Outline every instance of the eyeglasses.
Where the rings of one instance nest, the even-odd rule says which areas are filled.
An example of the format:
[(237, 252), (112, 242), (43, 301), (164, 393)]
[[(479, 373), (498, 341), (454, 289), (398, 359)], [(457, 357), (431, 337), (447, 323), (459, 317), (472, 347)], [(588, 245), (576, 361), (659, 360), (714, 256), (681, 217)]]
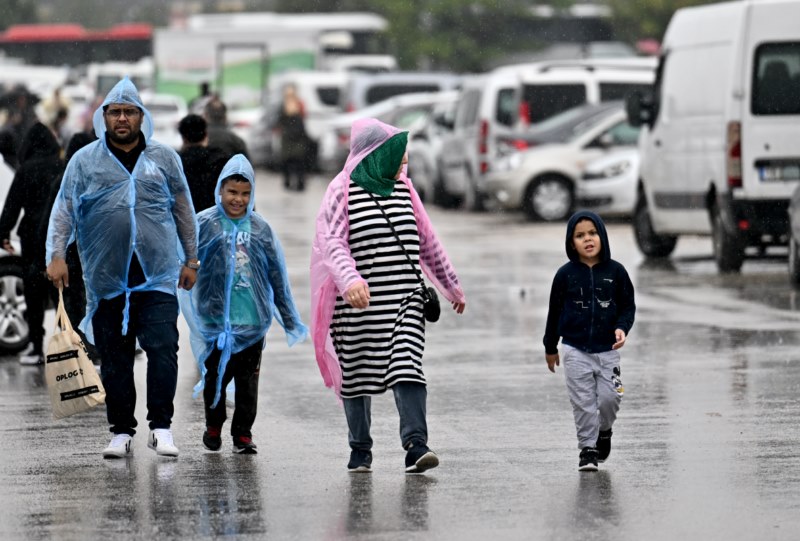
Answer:
[(133, 118), (139, 116), (142, 112), (137, 108), (126, 108), (124, 109), (110, 109), (106, 110), (104, 114), (112, 118), (116, 119), (120, 117), (124, 114), (125, 118)]

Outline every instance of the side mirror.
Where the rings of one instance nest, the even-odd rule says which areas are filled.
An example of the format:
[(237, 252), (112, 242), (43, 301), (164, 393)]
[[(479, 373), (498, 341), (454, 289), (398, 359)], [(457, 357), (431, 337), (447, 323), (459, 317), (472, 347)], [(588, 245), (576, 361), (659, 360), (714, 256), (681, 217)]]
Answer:
[(646, 97), (641, 91), (634, 91), (626, 97), (625, 106), (629, 124), (634, 127), (640, 127), (644, 125), (652, 126), (653, 114), (653, 108), (652, 97)]

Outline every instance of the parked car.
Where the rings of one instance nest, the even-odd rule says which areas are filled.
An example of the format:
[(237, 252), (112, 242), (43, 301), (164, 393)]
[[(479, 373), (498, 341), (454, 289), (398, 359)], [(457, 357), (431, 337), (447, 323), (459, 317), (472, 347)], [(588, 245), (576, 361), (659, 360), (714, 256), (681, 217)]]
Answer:
[(440, 184), (441, 172), (441, 152), (443, 140), (452, 130), (457, 94), (451, 93), (452, 100), (434, 104), (432, 108), (414, 122), (409, 128), (409, 137), (408, 150), (409, 156), (408, 175), (423, 201), (432, 201), (437, 204), (440, 199), (435, 187)]
[(446, 72), (398, 72), (393, 72), (373, 74), (353, 74), (346, 87), (341, 97), (340, 102), (341, 109), (346, 112), (353, 112), (395, 96), (408, 93), (435, 92), (458, 89), (462, 81), (462, 76)]
[(438, 104), (454, 104), (458, 96), (457, 90), (445, 92), (426, 92), (398, 95), (363, 109), (349, 113), (344, 113), (330, 119), (326, 124), (325, 132), (320, 141), (320, 164), (325, 171), (339, 171), (344, 164), (349, 153), (350, 139), (350, 131), (353, 121), (362, 118), (374, 118), (403, 129), (409, 129), (420, 119), (430, 114), (434, 107)]
[(756, 248), (755, 253), (764, 253), (769, 246), (786, 246), (790, 234), (787, 213), (790, 197), (800, 182), (800, 30), (800, 2), (794, 0), (724, 2), (676, 10), (667, 28), (653, 96), (643, 95), (629, 100), (630, 122), (644, 125), (640, 146), (641, 161), (639, 195), (633, 225), (637, 244), (646, 257), (666, 257), (672, 252), (680, 235), (711, 235), (716, 263), (720, 272), (740, 271), (748, 247)]
[(595, 119), (563, 143), (552, 143), (513, 153), (499, 160), (493, 172), (487, 176), (486, 193), (504, 209), (522, 209), (531, 219), (549, 221), (564, 220), (574, 209), (577, 190), (585, 164), (621, 147), (635, 148), (639, 130), (628, 123), (624, 108), (620, 102), (616, 108), (609, 110), (603, 119)]
[(188, 114), (188, 108), (184, 99), (178, 95), (154, 93), (149, 91), (143, 91), (139, 94), (143, 104), (151, 113), (153, 120), (153, 139), (169, 146), (178, 151), (182, 146), (182, 139), (178, 129), (178, 125), (181, 119)]
[(650, 88), (655, 77), (656, 60), (649, 58), (630, 58), (610, 59), (597, 59), (552, 61), (506, 66), (474, 79), (465, 80), (455, 119), (453, 134), (443, 145), (443, 191), (450, 200), (471, 209), (479, 210), (486, 195), (485, 182), (504, 152), (502, 144), (514, 130), (535, 125), (554, 115), (584, 103), (593, 104), (623, 99), (630, 92)]
[[(15, 249), (14, 255), (0, 248), (0, 354), (12, 354), (22, 350), (28, 343), (29, 328), (25, 318), (26, 306), (23, 285), (23, 268), (20, 256), (20, 246), (17, 238), (12, 238), (11, 242)], [(4, 204), (14, 176), (14, 172), (3, 160), (0, 155), (0, 210)]]
[(637, 148), (623, 147), (616, 150), (611, 150), (608, 154), (590, 162), (586, 165), (580, 180), (576, 185), (576, 207), (592, 210), (604, 217), (628, 217), (632, 216), (636, 201), (636, 192), (639, 170), (639, 153)]
[(794, 191), (790, 201), (788, 211), (789, 229), (790, 233), (789, 244), (789, 277), (792, 284), (796, 286), (800, 286), (800, 185)]

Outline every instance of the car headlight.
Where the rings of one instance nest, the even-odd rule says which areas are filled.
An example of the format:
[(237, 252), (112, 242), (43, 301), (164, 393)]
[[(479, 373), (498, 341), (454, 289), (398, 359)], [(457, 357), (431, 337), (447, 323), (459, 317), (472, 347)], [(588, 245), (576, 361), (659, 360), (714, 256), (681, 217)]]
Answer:
[(630, 160), (624, 160), (612, 164), (598, 171), (585, 171), (583, 175), (583, 180), (604, 179), (620, 176), (630, 169), (631, 165), (632, 165)]
[(492, 170), (499, 171), (510, 171), (519, 168), (522, 163), (522, 153), (518, 152), (513, 152), (497, 159)]

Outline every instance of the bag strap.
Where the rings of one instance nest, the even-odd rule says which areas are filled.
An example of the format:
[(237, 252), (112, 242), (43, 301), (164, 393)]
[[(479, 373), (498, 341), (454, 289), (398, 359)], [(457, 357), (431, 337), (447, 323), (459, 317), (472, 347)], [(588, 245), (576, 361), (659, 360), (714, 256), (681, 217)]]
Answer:
[(417, 267), (413, 263), (400, 238), (394, 226), (388, 216), (388, 215), (378, 200), (372, 192), (367, 192), (373, 200), (380, 211), (382, 213), (394, 235), (409, 264), (419, 280), (424, 290), (426, 286), (421, 274)]
[(71, 333), (73, 330), (70, 320), (66, 312), (63, 297), (63, 286), (59, 286), (58, 290), (59, 294), (59, 301), (55, 321), (54, 332), (58, 332), (59, 327), (63, 333), (67, 331)]

